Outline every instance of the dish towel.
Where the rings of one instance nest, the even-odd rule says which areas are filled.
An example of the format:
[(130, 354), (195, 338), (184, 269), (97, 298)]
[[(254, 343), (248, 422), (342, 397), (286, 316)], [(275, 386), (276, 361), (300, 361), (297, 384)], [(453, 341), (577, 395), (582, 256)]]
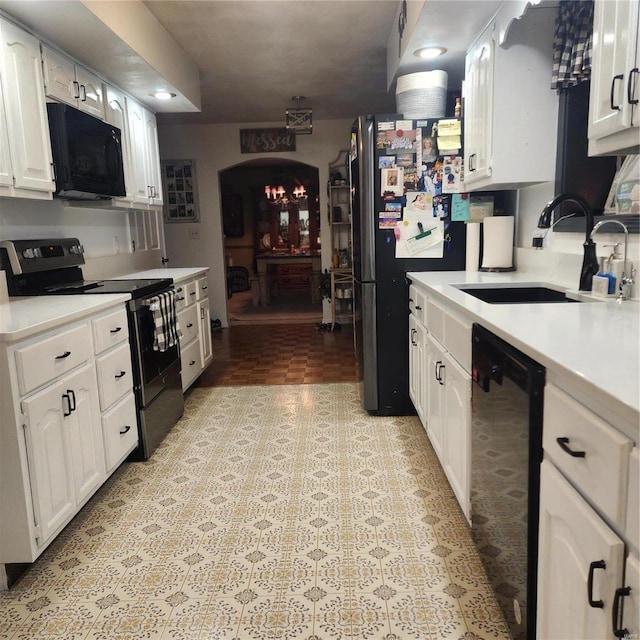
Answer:
[(166, 351), (177, 344), (181, 333), (178, 323), (177, 316), (175, 309), (175, 292), (171, 290), (152, 297), (146, 301), (153, 316), (154, 324), (154, 339), (153, 350), (162, 352)]

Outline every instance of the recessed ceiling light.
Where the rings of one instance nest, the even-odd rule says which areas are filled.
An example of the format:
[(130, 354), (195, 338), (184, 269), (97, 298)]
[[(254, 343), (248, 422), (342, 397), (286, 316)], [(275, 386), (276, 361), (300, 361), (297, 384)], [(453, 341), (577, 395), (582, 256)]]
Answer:
[(432, 59), (444, 54), (448, 50), (444, 47), (438, 46), (432, 46), (430, 47), (425, 47), (418, 49), (414, 51), (414, 55), (422, 59)]
[(173, 98), (177, 96), (175, 95), (177, 94), (166, 91), (157, 91), (151, 94), (151, 95), (157, 99), (160, 100), (168, 100)]

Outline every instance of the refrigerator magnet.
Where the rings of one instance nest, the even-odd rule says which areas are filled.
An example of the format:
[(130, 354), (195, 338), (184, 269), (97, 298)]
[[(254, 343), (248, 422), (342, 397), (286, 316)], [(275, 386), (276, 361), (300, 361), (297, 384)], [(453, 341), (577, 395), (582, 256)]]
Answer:
[(402, 167), (394, 167), (396, 168), (382, 169), (381, 172), (381, 196), (386, 197), (391, 194), (395, 197), (403, 196), (404, 191), (404, 171)]

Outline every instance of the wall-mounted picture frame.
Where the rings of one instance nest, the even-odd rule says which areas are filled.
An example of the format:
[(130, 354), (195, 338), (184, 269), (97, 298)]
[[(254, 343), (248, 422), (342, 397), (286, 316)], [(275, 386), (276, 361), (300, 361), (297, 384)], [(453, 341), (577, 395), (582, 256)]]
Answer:
[(198, 201), (196, 166), (195, 160), (189, 159), (181, 160), (165, 160), (161, 162), (163, 191), (164, 195), (164, 217), (166, 222), (199, 222), (200, 216)]

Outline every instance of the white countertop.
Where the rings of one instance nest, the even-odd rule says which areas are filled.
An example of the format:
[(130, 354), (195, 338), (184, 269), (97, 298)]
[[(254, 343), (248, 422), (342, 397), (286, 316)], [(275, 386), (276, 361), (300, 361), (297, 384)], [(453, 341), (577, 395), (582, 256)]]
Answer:
[(547, 379), (580, 396), (578, 399), (595, 410), (605, 411), (613, 423), (619, 422), (624, 430), (638, 443), (640, 431), (640, 303), (636, 301), (617, 302), (613, 299), (601, 299), (581, 295), (588, 300), (581, 303), (488, 304), (456, 288), (456, 284), (477, 284), (530, 283), (555, 286), (553, 281), (521, 272), (507, 273), (461, 272), (413, 272), (406, 274), (413, 282), (422, 284), (436, 297), (441, 296), (452, 308), (485, 327), (547, 368)]
[(102, 295), (75, 295), (20, 297), (13, 297), (4, 302), (0, 303), (0, 342), (8, 343), (18, 341), (44, 331), (79, 320), (87, 316), (127, 302), (131, 298), (129, 294), (104, 294)]
[(123, 279), (170, 278), (176, 283), (195, 277), (206, 274), (210, 267), (187, 267), (183, 268), (159, 268), (125, 274), (113, 279)]

